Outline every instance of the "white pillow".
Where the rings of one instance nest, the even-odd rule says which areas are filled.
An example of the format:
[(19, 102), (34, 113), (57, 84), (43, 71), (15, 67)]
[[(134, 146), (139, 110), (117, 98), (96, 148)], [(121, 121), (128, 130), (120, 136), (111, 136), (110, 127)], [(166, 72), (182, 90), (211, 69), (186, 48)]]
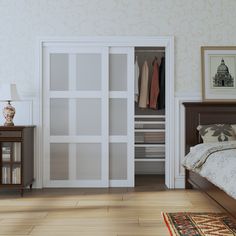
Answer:
[[(202, 137), (204, 143), (215, 142), (219, 142), (236, 140), (236, 125), (224, 124), (211, 124), (209, 125), (199, 125), (197, 128), (201, 137)], [(234, 125), (234, 130), (233, 128)]]

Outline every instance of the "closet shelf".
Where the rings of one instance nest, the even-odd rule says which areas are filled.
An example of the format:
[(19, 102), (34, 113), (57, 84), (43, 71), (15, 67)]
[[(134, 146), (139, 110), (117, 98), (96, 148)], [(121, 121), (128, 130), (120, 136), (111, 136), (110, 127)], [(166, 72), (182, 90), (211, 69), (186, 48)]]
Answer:
[(135, 143), (135, 147), (165, 147), (165, 144), (150, 144), (144, 143), (146, 144), (141, 144)]
[(150, 118), (148, 119), (155, 118), (165, 118), (165, 115), (135, 115), (135, 118)]
[(136, 157), (135, 162), (165, 162), (165, 159), (163, 158), (158, 158), (160, 159), (154, 158), (156, 159), (152, 158), (137, 158)]
[(135, 124), (165, 124), (165, 121), (135, 121)]
[(155, 132), (156, 133), (165, 132), (165, 129), (135, 129), (135, 132)]

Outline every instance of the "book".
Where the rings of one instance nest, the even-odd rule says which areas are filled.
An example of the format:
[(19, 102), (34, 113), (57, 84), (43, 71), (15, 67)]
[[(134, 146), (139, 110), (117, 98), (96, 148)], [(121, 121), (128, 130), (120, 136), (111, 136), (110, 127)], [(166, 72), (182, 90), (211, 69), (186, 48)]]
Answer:
[(15, 142), (13, 145), (13, 161), (18, 162), (22, 161), (21, 160), (21, 143), (19, 142)]
[(10, 154), (2, 154), (2, 161), (10, 161)]
[(17, 168), (13, 168), (12, 173), (12, 184), (20, 184), (21, 182), (21, 168), (19, 167), (15, 167)]
[(2, 184), (10, 184), (11, 179), (10, 178), (10, 167), (8, 167), (4, 166), (3, 168), (2, 166)]
[(10, 161), (11, 155), (11, 148), (7, 146), (3, 146), (2, 149), (2, 161)]

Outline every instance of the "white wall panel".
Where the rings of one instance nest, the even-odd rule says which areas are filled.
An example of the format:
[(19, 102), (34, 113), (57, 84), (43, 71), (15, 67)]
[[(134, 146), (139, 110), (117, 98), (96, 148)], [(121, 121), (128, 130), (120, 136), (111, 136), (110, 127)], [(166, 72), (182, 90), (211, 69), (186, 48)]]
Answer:
[(110, 100), (109, 107), (110, 112), (109, 113), (109, 125), (110, 123), (109, 130), (109, 134), (112, 135), (127, 135), (127, 99), (113, 98), (112, 99), (108, 99)]
[(109, 179), (112, 180), (126, 180), (128, 176), (127, 175), (128, 172), (127, 167), (128, 169), (127, 162), (127, 144), (125, 143), (110, 143), (109, 148)]
[[(15, 107), (16, 112), (13, 121), (15, 125), (32, 125), (33, 123), (33, 100), (23, 100), (23, 99), (19, 101), (15, 101), (11, 102), (12, 106)], [(5, 121), (5, 119), (2, 113), (2, 112), (0, 112), (0, 120), (0, 124), (3, 125)], [(0, 102), (0, 111), (1, 111), (3, 111), (3, 110), (7, 103), (5, 102)]]
[(63, 143), (57, 144), (54, 143), (50, 145), (50, 180), (68, 180), (69, 178), (69, 144), (61, 144)]
[(192, 96), (184, 94), (178, 94), (175, 99), (175, 116), (176, 118), (174, 122), (175, 122), (175, 131), (174, 129), (175, 137), (175, 188), (184, 188), (185, 186), (185, 172), (183, 167), (181, 163), (185, 155), (185, 110), (183, 104), (185, 102), (201, 102), (201, 98), (200, 94), (192, 94)]
[(124, 54), (110, 54), (109, 57), (109, 69), (110, 67), (109, 74), (109, 90), (112, 91), (127, 91), (127, 56)]
[(79, 90), (84, 90), (88, 91), (95, 90), (101, 90), (101, 85), (102, 81), (101, 74), (102, 69), (101, 56), (100, 54), (77, 54), (76, 57), (76, 89)]
[(50, 101), (50, 135), (69, 135), (69, 99), (63, 98), (51, 98)]
[(51, 54), (50, 57), (50, 90), (61, 91), (63, 91), (68, 90), (69, 86), (69, 79), (68, 81), (69, 75), (69, 59), (68, 54), (56, 53), (58, 54)]
[(101, 179), (102, 171), (102, 167), (101, 162), (102, 164), (101, 156), (102, 158), (102, 153), (101, 144), (87, 143), (83, 143), (85, 144), (77, 144), (76, 147), (76, 179), (81, 180), (99, 180)]
[(80, 98), (76, 100), (76, 107), (75, 107), (71, 109), (76, 109), (76, 134), (79, 135), (101, 135), (101, 131), (102, 127), (101, 128), (102, 114), (102, 108), (101, 99), (91, 98)]

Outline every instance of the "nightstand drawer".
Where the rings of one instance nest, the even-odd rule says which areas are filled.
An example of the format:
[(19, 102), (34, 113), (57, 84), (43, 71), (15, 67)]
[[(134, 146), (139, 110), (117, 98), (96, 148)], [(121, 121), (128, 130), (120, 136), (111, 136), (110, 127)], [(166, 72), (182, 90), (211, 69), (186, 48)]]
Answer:
[(0, 138), (3, 137), (14, 137), (18, 138), (22, 137), (22, 132), (20, 131), (0, 131)]

